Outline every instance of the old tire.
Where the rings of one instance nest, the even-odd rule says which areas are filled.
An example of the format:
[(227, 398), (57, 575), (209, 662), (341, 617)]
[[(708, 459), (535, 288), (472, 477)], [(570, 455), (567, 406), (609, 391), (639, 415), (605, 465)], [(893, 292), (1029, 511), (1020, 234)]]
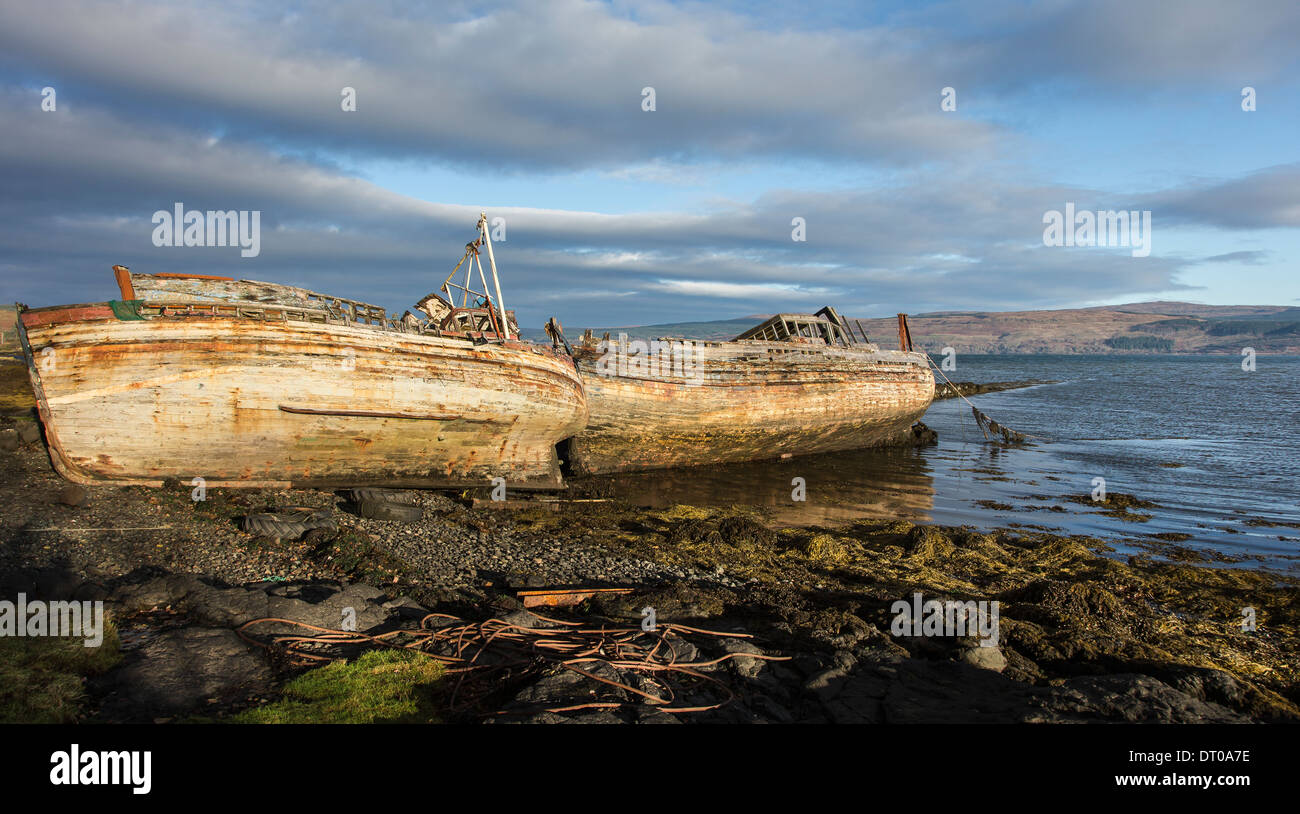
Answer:
[(356, 502), (357, 514), (364, 518), (379, 520), (412, 523), (420, 521), (424, 515), (421, 507), (398, 503), (387, 500), (381, 500), (363, 499)]
[(242, 522), (242, 528), (245, 532), (259, 536), (296, 540), (312, 529), (332, 529), (336, 527), (336, 522), (328, 509), (294, 508), (275, 513), (260, 513), (247, 515)]
[(348, 490), (348, 495), (354, 504), (358, 504), (364, 501), (389, 502), (400, 502), (398, 498), (399, 492), (395, 490), (373, 487), (359, 487)]

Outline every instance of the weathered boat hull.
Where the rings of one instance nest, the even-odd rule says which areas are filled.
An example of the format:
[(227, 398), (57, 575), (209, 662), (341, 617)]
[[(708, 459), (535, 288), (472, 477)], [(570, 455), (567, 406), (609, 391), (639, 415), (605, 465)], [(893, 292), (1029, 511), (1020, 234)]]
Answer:
[(264, 320), (197, 314), (121, 320), (107, 304), (30, 310), (21, 314), (21, 332), (55, 468), (70, 481), (159, 485), (165, 480), (203, 478), (208, 486), (345, 486), (370, 484), (413, 487), (481, 484), (502, 476), (511, 488), (555, 487), (561, 484), (554, 444), (584, 427), (588, 407), (572, 361), (538, 346), (514, 341), (477, 343), (463, 339), (386, 331), (354, 324)]
[(935, 381), (923, 354), (795, 344), (788, 342), (741, 341), (694, 343), (697, 367), (689, 378), (670, 368), (651, 376), (604, 373), (594, 350), (578, 350), (578, 364), (587, 394), (590, 416), (586, 429), (569, 442), (566, 457), (574, 473), (593, 474), (757, 460), (871, 447), (903, 434), (925, 412), (934, 395)]

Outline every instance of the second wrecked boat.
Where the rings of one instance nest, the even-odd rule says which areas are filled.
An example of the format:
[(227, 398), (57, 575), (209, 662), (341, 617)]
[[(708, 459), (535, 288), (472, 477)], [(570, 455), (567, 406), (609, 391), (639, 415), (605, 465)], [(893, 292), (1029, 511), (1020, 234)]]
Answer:
[(925, 353), (913, 351), (904, 316), (899, 316), (900, 351), (882, 350), (829, 306), (816, 314), (779, 314), (728, 342), (663, 339), (650, 342), (609, 337), (598, 343), (588, 335), (574, 351), (587, 395), (591, 415), (586, 429), (568, 442), (565, 458), (574, 473), (592, 474), (757, 460), (871, 447), (901, 440), (931, 404), (936, 384)]

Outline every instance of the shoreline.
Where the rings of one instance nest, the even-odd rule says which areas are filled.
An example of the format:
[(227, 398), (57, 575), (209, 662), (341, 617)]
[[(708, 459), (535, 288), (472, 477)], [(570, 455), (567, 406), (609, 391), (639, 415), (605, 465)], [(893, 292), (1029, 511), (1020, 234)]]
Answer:
[(934, 401), (956, 398), (969, 397), (975, 395), (1033, 387), (1041, 385), (1059, 383), (1059, 380), (1032, 379), (1024, 380), (982, 383), (965, 381), (948, 383), (937, 379)]
[[(673, 714), (618, 686), (638, 687), (643, 673), (599, 663), (591, 679), (545, 661), (484, 678), (452, 705), (445, 680), (420, 688), (442, 721), (937, 722), (941, 721), (1300, 721), (1300, 581), (1273, 573), (1104, 556), (1105, 540), (1021, 530), (984, 530), (863, 521), (843, 527), (770, 528), (758, 509), (678, 507), (653, 511), (610, 501), (495, 507), (466, 493), (406, 492), (395, 496), (420, 505), (425, 518), (412, 524), (355, 517), (332, 492), (209, 490), (205, 502), (191, 501), (189, 486), (161, 490), (93, 485), (79, 508), (57, 502), (67, 485), (50, 470), (43, 446), (33, 442), (7, 453), (0, 495), (11, 508), (0, 531), (4, 594), (105, 599), (121, 640), (121, 663), (88, 681), (74, 721), (241, 721), (249, 710), (277, 708), (301, 672), (269, 635), (295, 632), (281, 627), (245, 640), (235, 629), (263, 615), (337, 629), (340, 602), (357, 610), (359, 631), (411, 630), (430, 612), (474, 622), (504, 618), (524, 631), (551, 625), (547, 618), (637, 630), (644, 608), (654, 608), (660, 625), (714, 633), (665, 633), (689, 663), (709, 663), (708, 680), (691, 678), (677, 691), (706, 708), (734, 695), (723, 707)], [(893, 636), (889, 607), (916, 594), (939, 600), (1000, 602), (1000, 642), (982, 648), (969, 637)], [(331, 510), (338, 529), (309, 531), (301, 540), (273, 540), (240, 532), (237, 521), (246, 513), (295, 504)], [(544, 608), (541, 619), (522, 608), (518, 591), (564, 587), (630, 587), (628, 594), (598, 595), (573, 608)], [(1256, 608), (1258, 631), (1240, 631), (1241, 608)], [(323, 651), (356, 659), (367, 647), (339, 647)], [(90, 529), (164, 527), (131, 533)]]

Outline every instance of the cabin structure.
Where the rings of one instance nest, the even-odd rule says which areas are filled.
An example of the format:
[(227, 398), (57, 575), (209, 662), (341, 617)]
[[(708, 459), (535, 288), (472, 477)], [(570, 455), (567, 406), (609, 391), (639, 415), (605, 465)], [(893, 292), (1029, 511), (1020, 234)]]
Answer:
[[(778, 314), (737, 336), (734, 341), (821, 341), (828, 345), (848, 347), (860, 344), (870, 344), (868, 337), (859, 320), (850, 321), (842, 316), (831, 306), (826, 306), (814, 314)], [(852, 323), (857, 323), (857, 334), (855, 335)]]

